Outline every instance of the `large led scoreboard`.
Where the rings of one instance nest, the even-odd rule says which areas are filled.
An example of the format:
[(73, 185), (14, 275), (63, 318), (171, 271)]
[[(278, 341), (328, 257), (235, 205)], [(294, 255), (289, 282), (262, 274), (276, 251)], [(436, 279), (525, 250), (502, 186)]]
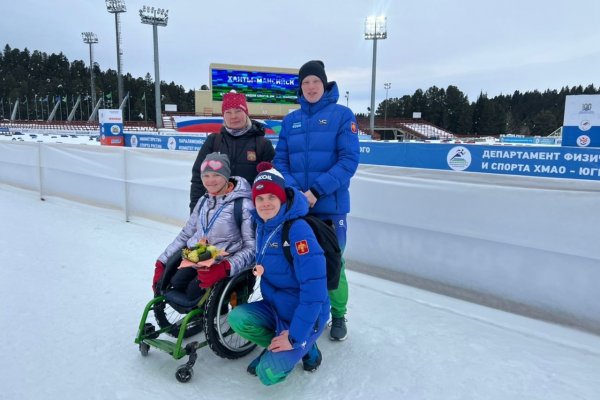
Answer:
[(222, 101), (223, 94), (233, 90), (239, 93), (245, 94), (248, 102), (259, 103), (272, 103), (295, 104), (299, 87), (297, 74), (284, 73), (280, 72), (254, 71), (216, 68), (212, 67), (211, 73), (212, 97), (213, 101)]
[(291, 111), (299, 107), (297, 103), (297, 96), (299, 87), (298, 76), (298, 69), (288, 68), (223, 64), (211, 63), (209, 67), (209, 85), (204, 89), (196, 91), (196, 115), (202, 115), (207, 116), (220, 114), (223, 96), (224, 94), (233, 90), (246, 95), (250, 114), (255, 117), (266, 118), (281, 118)]

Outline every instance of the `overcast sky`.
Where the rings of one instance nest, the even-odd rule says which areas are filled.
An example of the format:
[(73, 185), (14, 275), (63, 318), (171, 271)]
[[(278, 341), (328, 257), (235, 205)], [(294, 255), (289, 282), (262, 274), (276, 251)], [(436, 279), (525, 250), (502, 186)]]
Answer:
[[(341, 95), (340, 102), (345, 103), (344, 92), (349, 91), (349, 105), (356, 112), (365, 112), (370, 100), (373, 42), (363, 39), (365, 17), (377, 14), (387, 14), (388, 39), (377, 41), (376, 104), (386, 99), (384, 83), (391, 82), (389, 97), (399, 97), (434, 85), (444, 88), (454, 84), (474, 101), (482, 90), (492, 98), (496, 94), (577, 85), (600, 84), (600, 31), (597, 26), (600, 4), (597, 0), (550, 1), (546, 0), (515, 0), (493, 1), (467, 0), (374, 1), (366, 0), (256, 0), (200, 1), (178, 0), (143, 1), (125, 0), (127, 12), (121, 15), (122, 31), (123, 71), (141, 78), (148, 72), (154, 75), (152, 27), (140, 23), (139, 9), (144, 5), (170, 9), (168, 27), (159, 27), (160, 79), (181, 84), (187, 89), (197, 89), (208, 83), (209, 63), (220, 63), (297, 68), (310, 59), (324, 60), (329, 79), (337, 81)], [(89, 64), (88, 46), (82, 42), (81, 31), (93, 31), (100, 40), (94, 47), (95, 59), (103, 70), (117, 68), (114, 15), (108, 13), (104, 0), (55, 0), (51, 2), (2, 0), (3, 4), (11, 4), (3, 13), (0, 44), (20, 49), (39, 50), (49, 54), (63, 52), (70, 62), (79, 58)]]

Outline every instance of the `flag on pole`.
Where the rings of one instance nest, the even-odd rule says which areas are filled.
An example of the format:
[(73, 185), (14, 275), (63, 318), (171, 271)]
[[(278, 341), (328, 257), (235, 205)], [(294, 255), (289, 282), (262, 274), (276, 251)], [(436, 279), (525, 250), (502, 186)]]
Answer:
[(145, 91), (142, 97), (142, 101), (143, 99), (145, 102), (146, 98), (146, 94)]
[(107, 95), (106, 93), (106, 98), (110, 100), (112, 100), (112, 93), (108, 93)]
[(66, 94), (64, 98), (62, 98), (62, 100), (66, 105), (67, 101), (67, 96)]

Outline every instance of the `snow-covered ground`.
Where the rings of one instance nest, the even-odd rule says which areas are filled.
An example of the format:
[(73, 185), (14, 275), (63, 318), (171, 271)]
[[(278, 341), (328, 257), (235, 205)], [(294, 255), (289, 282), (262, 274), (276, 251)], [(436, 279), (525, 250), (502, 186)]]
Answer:
[(596, 400), (600, 398), (600, 337), (491, 309), (354, 272), (348, 271), (350, 286), (349, 339), (336, 344), (323, 337), (319, 342), (325, 360), (316, 373), (305, 373), (299, 365), (284, 383), (266, 388), (244, 370), (257, 352), (235, 361), (221, 359), (206, 348), (200, 349), (193, 379), (185, 385), (175, 381), (174, 370), (186, 359), (178, 360), (152, 349), (148, 357), (142, 357), (133, 341), (143, 308), (151, 296), (150, 286), (155, 258), (179, 231), (179, 227), (138, 219), (126, 224), (121, 213), (50, 197), (42, 203), (35, 193), (0, 185), (0, 279), (3, 302), (0, 311), (2, 338), (0, 342), (0, 398), (9, 400), (74, 399), (373, 399), (380, 398), (420, 400), (483, 399), (489, 400), (528, 399), (551, 400), (581, 399)]
[(98, 135), (97, 132), (93, 134), (81, 133), (76, 134), (71, 132), (64, 131), (48, 130), (45, 131), (32, 129), (27, 129), (25, 130), (21, 130), (18, 134), (2, 132), (0, 134), (0, 141), (33, 142), (56, 143), (100, 145), (100, 143), (97, 139)]

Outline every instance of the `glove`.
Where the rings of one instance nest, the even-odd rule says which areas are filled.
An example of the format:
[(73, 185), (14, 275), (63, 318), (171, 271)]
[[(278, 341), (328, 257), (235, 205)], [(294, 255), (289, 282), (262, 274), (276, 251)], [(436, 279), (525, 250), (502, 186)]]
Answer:
[(161, 261), (157, 260), (155, 264), (155, 269), (152, 286), (154, 293), (156, 293), (157, 289), (157, 285), (164, 271), (165, 266)]
[(229, 276), (229, 272), (231, 268), (229, 261), (225, 260), (213, 265), (207, 269), (199, 269), (197, 275), (198, 273), (198, 279), (200, 282), (200, 287), (204, 289), (213, 286), (217, 282), (226, 277)]

